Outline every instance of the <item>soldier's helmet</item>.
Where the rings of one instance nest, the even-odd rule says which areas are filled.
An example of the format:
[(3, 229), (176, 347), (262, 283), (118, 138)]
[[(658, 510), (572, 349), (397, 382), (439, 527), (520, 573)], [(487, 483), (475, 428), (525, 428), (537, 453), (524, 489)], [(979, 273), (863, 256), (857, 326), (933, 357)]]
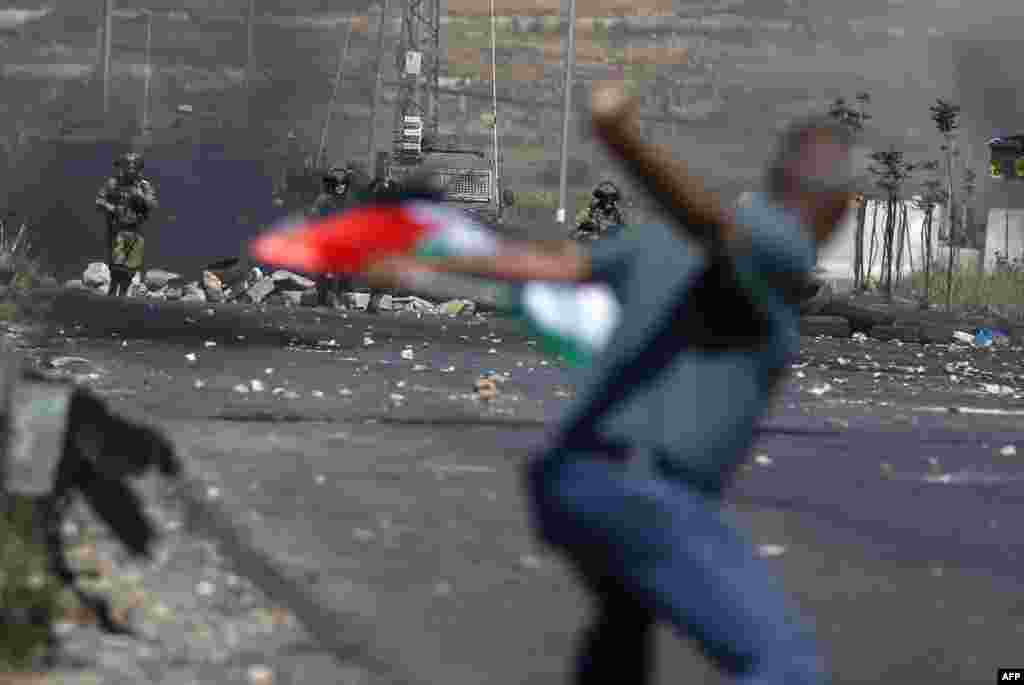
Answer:
[(137, 153), (133, 152), (129, 152), (119, 156), (115, 161), (115, 167), (124, 174), (130, 176), (138, 175), (142, 171), (144, 164), (143, 158)]
[(619, 190), (615, 184), (606, 180), (598, 185), (593, 192), (593, 196), (598, 200), (613, 203), (618, 202), (621, 198)]
[(346, 165), (335, 164), (324, 174), (324, 181), (325, 185), (331, 188), (347, 188), (350, 183), (351, 175), (350, 169)]

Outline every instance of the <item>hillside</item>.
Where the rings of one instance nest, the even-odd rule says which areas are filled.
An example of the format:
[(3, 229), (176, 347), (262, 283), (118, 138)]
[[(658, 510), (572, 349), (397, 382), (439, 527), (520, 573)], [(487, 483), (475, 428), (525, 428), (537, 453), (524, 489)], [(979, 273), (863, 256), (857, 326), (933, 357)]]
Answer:
[[(996, 0), (977, 0), (969, 12), (939, 0), (862, 0), (858, 3), (769, 0), (668, 1), (578, 0), (576, 113), (583, 114), (589, 88), (596, 79), (625, 79), (641, 99), (647, 137), (668, 146), (728, 194), (757, 181), (758, 169), (770, 151), (773, 130), (793, 117), (824, 109), (834, 98), (868, 90), (873, 99), (869, 145), (898, 142), (912, 159), (934, 158), (939, 141), (928, 118), (928, 105), (954, 92), (949, 59), (951, 39), (996, 21)], [(375, 12), (366, 2), (258, 2), (249, 122), (244, 122), (245, 0), (132, 0), (132, 7), (153, 12), (151, 115), (156, 138), (187, 143), (199, 129), (205, 141), (248, 135), (245, 147), (271, 161), (291, 129), (308, 152), (317, 148), (344, 33), (351, 23), (354, 36), (330, 130), (329, 158), (366, 158), (374, 64)], [(99, 120), (98, 46), (99, 0), (62, 0), (48, 3), (27, 1), (0, 5), (25, 10), (53, 7), (50, 14), (18, 23), (0, 11), (3, 98), (0, 102), (0, 142), (12, 166), (33, 135), (53, 136), (62, 129), (88, 131)], [(522, 192), (552, 190), (557, 180), (562, 50), (557, 0), (534, 2), (497, 0), (500, 127), (508, 185)], [(488, 3), (446, 0), (440, 131), (481, 147), (490, 145), (490, 132), (480, 119), (491, 107)], [(145, 17), (124, 1), (115, 21), (111, 126), (128, 136), (141, 119), (145, 69)], [(570, 182), (575, 194), (618, 172), (599, 149), (574, 125)], [(384, 107), (376, 122), (377, 142), (386, 148), (392, 136), (397, 17), (392, 16), (386, 36)], [(178, 106), (189, 104), (195, 113), (179, 124)]]

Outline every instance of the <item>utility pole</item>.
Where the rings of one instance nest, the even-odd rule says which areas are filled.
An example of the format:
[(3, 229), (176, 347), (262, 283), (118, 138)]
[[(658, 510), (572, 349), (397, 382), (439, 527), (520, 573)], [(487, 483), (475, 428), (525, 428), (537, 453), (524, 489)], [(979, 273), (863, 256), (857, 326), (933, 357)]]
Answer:
[(563, 93), (563, 116), (559, 186), (559, 205), (556, 216), (556, 222), (564, 225), (566, 221), (568, 156), (571, 113), (571, 96), (573, 85), (573, 74), (575, 66), (575, 35), (576, 13), (576, 0), (568, 0), (568, 8), (567, 47), (564, 68)]
[(248, 0), (248, 5), (246, 21), (246, 63), (243, 78), (243, 96), (244, 100), (243, 117), (244, 126), (248, 127), (250, 122), (251, 92), (251, 86), (253, 78), (255, 42), (255, 0)]
[(384, 61), (383, 56), (384, 39), (389, 0), (383, 0), (379, 8), (380, 16), (379, 16), (376, 52), (375, 80), (373, 90), (371, 109), (369, 121), (370, 128), (366, 155), (371, 177), (376, 177), (378, 173), (376, 155), (376, 148), (377, 114), (381, 97), (382, 73)]
[(114, 0), (104, 0), (103, 42), (102, 61), (102, 74), (103, 84), (102, 99), (103, 113), (104, 117), (108, 116), (110, 107), (111, 77), (112, 30), (114, 6)]
[(321, 132), (320, 143), (317, 155), (317, 165), (327, 164), (325, 159), (329, 128), (344, 72), (344, 68), (348, 58), (353, 31), (353, 22), (350, 17), (343, 47), (339, 59), (334, 81), (332, 93)]
[(395, 148), (400, 160), (418, 164), (425, 139), (436, 146), (439, 133), (439, 80), (441, 56), (441, 0), (403, 0), (400, 39), (397, 46), (396, 63), (398, 69), (399, 91), (394, 115)]
[(142, 124), (141, 125), (142, 133), (146, 134), (150, 127), (150, 100), (152, 73), (152, 58), (151, 54), (152, 32), (152, 11), (146, 10), (146, 66), (144, 92)]

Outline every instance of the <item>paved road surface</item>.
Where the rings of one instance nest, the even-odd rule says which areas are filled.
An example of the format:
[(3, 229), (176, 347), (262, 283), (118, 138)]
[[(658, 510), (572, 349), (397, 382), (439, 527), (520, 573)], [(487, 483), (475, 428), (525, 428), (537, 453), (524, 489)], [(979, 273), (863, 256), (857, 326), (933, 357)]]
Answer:
[[(170, 309), (149, 310), (154, 331), (171, 329), (170, 318), (182, 321), (175, 341), (115, 337), (132, 317), (110, 316), (105, 304), (90, 311), (88, 337), (35, 339), (37, 358), (83, 357), (62, 367), (107, 395), (119, 409), (161, 422), (178, 444), (208, 466), (224, 488), (261, 515), (276, 554), (317, 573), (322, 588), (335, 589), (374, 617), (385, 640), (407, 644), (403, 659), (423, 664), (422, 681), (458, 685), (564, 682), (574, 631), (586, 614), (584, 600), (560, 564), (534, 545), (526, 529), (518, 484), (519, 466), (571, 393), (571, 375), (540, 356), (533, 345), (507, 323), (413, 315), (306, 312), (262, 314), (258, 327), (332, 345), (286, 347), (271, 337), (259, 340), (226, 310), (192, 313), (190, 324)], [(999, 666), (1019, 664), (1022, 617), (1019, 508), (1024, 498), (1024, 455), (1019, 416), (937, 411), (950, 406), (1024, 411), (1021, 349), (979, 350), (846, 340), (806, 339), (801, 359), (763, 432), (756, 453), (730, 498), (732, 513), (766, 552), (801, 605), (815, 616), (839, 683), (986, 683)], [(716, 682), (689, 649), (666, 634), (660, 682)], [(302, 664), (318, 663), (317, 682), (338, 682), (316, 652), (268, 657), (296, 680)], [(472, 381), (488, 372), (507, 374), (493, 403), (475, 400)], [(74, 315), (63, 313), (65, 335)], [(224, 320), (222, 335), (209, 327)]]

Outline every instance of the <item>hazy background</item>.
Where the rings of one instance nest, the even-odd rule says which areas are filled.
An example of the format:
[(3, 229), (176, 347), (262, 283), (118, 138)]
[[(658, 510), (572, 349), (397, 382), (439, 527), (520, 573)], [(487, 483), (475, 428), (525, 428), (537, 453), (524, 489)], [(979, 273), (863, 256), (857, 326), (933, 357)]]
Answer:
[[(294, 130), (305, 153), (316, 151), (349, 14), (357, 14), (343, 91), (333, 115), (328, 159), (366, 159), (375, 46), (375, 11), (358, 2), (258, 0), (254, 66), (248, 111), (242, 83), (246, 58), (245, 0), (122, 0), (114, 29), (112, 113), (100, 127), (100, 83), (96, 71), (102, 0), (0, 2), (0, 147), (4, 159), (0, 201), (41, 223), (40, 254), (66, 277), (101, 253), (102, 224), (90, 204), (118, 146), (130, 145), (142, 113), (146, 21), (131, 8), (153, 10), (151, 115), (154, 132), (146, 163), (164, 204), (152, 226), (148, 262), (180, 270), (194, 270), (206, 261), (236, 253), (244, 239), (277, 216), (270, 189), (285, 165), (287, 131)], [(912, 159), (937, 158), (939, 141), (927, 109), (938, 96), (958, 102), (964, 109), (963, 151), (982, 179), (978, 203), (1005, 202), (988, 184), (984, 141), (996, 131), (1016, 132), (1020, 99), (1018, 38), (1024, 30), (1024, 2), (973, 0), (969, 3), (934, 0), (760, 0), (705, 2), (578, 0), (578, 111), (582, 112), (592, 79), (626, 78), (642, 97), (648, 137), (671, 148), (729, 196), (754, 184), (777, 127), (794, 116), (825, 109), (834, 98), (866, 91), (872, 96), (869, 145), (899, 144)], [(531, 193), (557, 190), (561, 53), (557, 2), (499, 1), (499, 109), (507, 185), (529, 200)], [(490, 107), (487, 2), (444, 1), (452, 20), (444, 26), (442, 132), (487, 149), (490, 132), (479, 119)], [(606, 177), (625, 182), (601, 152), (573, 126), (571, 183), (574, 196)], [(387, 87), (377, 126), (377, 143), (385, 150), (392, 139), (393, 91)], [(512, 218), (548, 232), (554, 208), (514, 213)], [(395, 79), (396, 27), (388, 25), (384, 81)], [(194, 114), (181, 118), (175, 109), (190, 104)]]

